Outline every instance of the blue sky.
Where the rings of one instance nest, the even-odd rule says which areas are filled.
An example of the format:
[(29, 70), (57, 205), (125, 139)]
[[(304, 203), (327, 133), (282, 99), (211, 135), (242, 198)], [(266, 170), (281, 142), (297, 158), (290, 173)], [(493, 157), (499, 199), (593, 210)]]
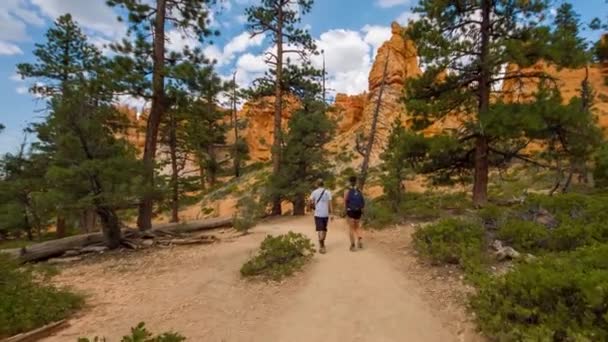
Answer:
[[(44, 41), (44, 32), (58, 15), (70, 12), (81, 25), (92, 41), (100, 46), (124, 35), (124, 26), (116, 21), (116, 13), (105, 5), (105, 0), (0, 0), (0, 121), (7, 129), (0, 134), (0, 153), (14, 151), (22, 139), (22, 131), (28, 123), (44, 117), (44, 103), (26, 92), (30, 84), (15, 77), (15, 67), (17, 63), (34, 61), (31, 53), (35, 43)], [(389, 25), (394, 19), (404, 24), (411, 16), (410, 7), (416, 0), (316, 0), (312, 12), (303, 18), (303, 24), (307, 26), (320, 47), (326, 50), (329, 85), (334, 91), (354, 94), (366, 91), (368, 74), (376, 50), (390, 35)], [(218, 71), (227, 78), (236, 69), (239, 83), (246, 85), (264, 70), (262, 52), (269, 47), (269, 39), (262, 38), (250, 39), (244, 30), (243, 19), (244, 9), (257, 0), (220, 0), (222, 9), (214, 13), (214, 26), (221, 31), (221, 36), (214, 39), (214, 44), (204, 46), (208, 55), (219, 60)], [(606, 18), (608, 7), (603, 0), (573, 0), (572, 4), (586, 22), (597, 16)], [(176, 49), (185, 44), (197, 44), (176, 32), (169, 33), (171, 44)], [(133, 99), (124, 99), (130, 104), (141, 106), (139, 102)], [(592, 38), (597, 38), (598, 33), (586, 33)]]

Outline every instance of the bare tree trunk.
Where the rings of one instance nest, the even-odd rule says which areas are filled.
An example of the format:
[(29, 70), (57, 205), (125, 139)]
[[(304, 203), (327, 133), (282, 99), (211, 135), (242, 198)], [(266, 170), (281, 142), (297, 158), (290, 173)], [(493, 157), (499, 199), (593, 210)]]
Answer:
[[(479, 93), (479, 112), (480, 116), (489, 110), (490, 101), (491, 71), (489, 68), (491, 27), (490, 16), (492, 0), (482, 0), (481, 46), (480, 62)], [(489, 142), (483, 131), (483, 126), (480, 120), (481, 130), (476, 140), (475, 145), (474, 175), (473, 198), (473, 204), (477, 207), (482, 207), (487, 203), (488, 197), (487, 193), (489, 166)]]
[(199, 160), (199, 174), (201, 186), (201, 191), (205, 191), (206, 190), (206, 186), (205, 181), (206, 177), (205, 168), (202, 161)]
[(24, 220), (27, 237), (27, 238), (29, 241), (33, 241), (33, 236), (32, 227), (29, 221), (29, 218), (25, 209), (24, 212)]
[(89, 233), (94, 231), (96, 227), (96, 221), (97, 215), (94, 209), (86, 209), (81, 213), (80, 224), (80, 229), (82, 233)]
[[(556, 163), (556, 178), (555, 183), (552, 189), (550, 190), (549, 195), (553, 197), (554, 194), (559, 188), (563, 179), (563, 170), (560, 158), (558, 157), (557, 156)], [(555, 150), (554, 144), (555, 143), (551, 142), (550, 150), (553, 151)]]
[[(282, 5), (278, 5), (277, 30), (275, 34), (276, 40), (276, 54), (277, 58), (276, 63), (275, 100), (274, 127), (274, 138), (272, 150), (273, 170), (273, 175), (278, 176), (281, 167), (282, 131), (281, 123), (282, 119), (282, 96), (283, 56), (283, 9)], [(278, 216), (282, 214), (281, 201), (281, 196), (275, 194), (272, 199), (272, 205), (271, 216)]]
[(120, 244), (122, 236), (120, 226), (120, 222), (117, 215), (112, 209), (102, 206), (98, 206), (96, 211), (100, 218), (103, 234), (106, 244), (108, 248), (113, 249), (120, 247)]
[(299, 194), (297, 195), (296, 195), (294, 200), (293, 203), (293, 215), (300, 216), (305, 215), (305, 209), (306, 205), (305, 196), (304, 194)]
[[(65, 237), (66, 233), (66, 221), (64, 216), (60, 215), (57, 216), (56, 225), (56, 234), (57, 238), (60, 238)], [(41, 238), (40, 233), (39, 231), (39, 238)]]
[(156, 0), (156, 13), (154, 25), (153, 73), (152, 82), (153, 91), (151, 108), (147, 123), (143, 160), (144, 164), (144, 180), (148, 188), (139, 205), (138, 226), (140, 230), (147, 230), (151, 228), (151, 223), (153, 211), (153, 207), (152, 192), (154, 188), (154, 164), (156, 152), (159, 125), (165, 110), (164, 70), (165, 56), (165, 30), (166, 0)]
[(239, 144), (238, 123), (237, 110), (236, 106), (237, 106), (236, 78), (236, 70), (233, 75), (233, 90), (232, 107), (234, 134), (234, 157), (233, 157), (235, 177), (237, 178), (240, 177), (240, 165)]
[(171, 179), (172, 196), (171, 201), (171, 217), (170, 222), (179, 222), (179, 173), (177, 157), (177, 141), (176, 132), (177, 128), (176, 125), (175, 114), (171, 112), (170, 117), (170, 123), (169, 142), (171, 165), (172, 170)]
[(390, 56), (390, 50), (386, 57), (383, 72), (383, 76), (381, 84), (379, 91), (378, 98), (374, 112), (372, 120), (372, 125), (370, 131), (366, 148), (364, 153), (363, 160), (361, 168), (361, 174), (359, 180), (359, 188), (363, 190), (366, 182), (370, 159), (373, 148), (375, 141), (377, 127), (379, 114), (381, 107), (382, 103), (382, 99), (385, 87), (388, 68), (388, 64)]

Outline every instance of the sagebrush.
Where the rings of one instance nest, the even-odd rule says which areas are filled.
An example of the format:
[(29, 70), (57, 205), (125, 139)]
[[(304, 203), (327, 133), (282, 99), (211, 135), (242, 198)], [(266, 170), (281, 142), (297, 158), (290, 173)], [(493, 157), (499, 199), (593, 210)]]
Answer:
[(43, 283), (48, 280), (48, 276), (52, 273), (45, 269), (41, 270), (29, 266), (21, 267), (12, 259), (4, 254), (0, 253), (0, 338), (32, 330), (47, 324), (67, 318), (84, 304), (83, 296)]
[(240, 271), (242, 275), (246, 277), (259, 276), (267, 279), (278, 280), (291, 275), (302, 267), (314, 254), (315, 250), (312, 241), (302, 234), (290, 232), (286, 234), (277, 236), (267, 236), (261, 244), (259, 251), (248, 261), (243, 265)]
[[(179, 334), (174, 332), (166, 332), (159, 335), (154, 335), (146, 329), (144, 322), (140, 322), (136, 327), (131, 328), (131, 334), (123, 337), (120, 342), (181, 342), (186, 340), (186, 338)], [(110, 342), (104, 337), (94, 337), (93, 339), (85, 338), (79, 338), (77, 342)]]
[(517, 265), (515, 269), (505, 275), (493, 279), (489, 278), (479, 286), (478, 293), (471, 299), (471, 306), (475, 313), (480, 328), (488, 335), (500, 341), (604, 341), (608, 340), (608, 270), (608, 243), (584, 248), (570, 253), (545, 256), (532, 263), (524, 263)]

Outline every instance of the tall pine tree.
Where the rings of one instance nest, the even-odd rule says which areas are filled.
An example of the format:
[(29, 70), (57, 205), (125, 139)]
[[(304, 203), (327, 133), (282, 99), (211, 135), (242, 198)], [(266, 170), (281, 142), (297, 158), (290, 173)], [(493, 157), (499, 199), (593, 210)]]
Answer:
[(195, 64), (206, 62), (198, 48), (188, 47), (183, 51), (169, 51), (166, 44), (168, 30), (174, 29), (192, 35), (200, 41), (214, 33), (209, 29), (210, 23), (209, 7), (212, 0), (108, 0), (108, 5), (122, 8), (129, 23), (129, 35), (131, 39), (125, 39), (122, 43), (113, 45), (114, 50), (121, 55), (116, 58), (115, 68), (121, 75), (125, 91), (132, 95), (152, 101), (147, 123), (143, 158), (147, 191), (140, 201), (138, 221), (138, 227), (142, 230), (150, 229), (153, 211), (155, 161), (159, 128), (164, 115), (171, 104), (166, 92), (166, 84), (169, 80), (170, 69), (181, 61), (186, 60)]
[(23, 77), (35, 77), (45, 85), (33, 87), (32, 91), (47, 96), (50, 113), (44, 122), (32, 125), (38, 139), (33, 145), (33, 152), (49, 161), (44, 175), (48, 185), (47, 198), (54, 203), (62, 203), (62, 210), (80, 212), (92, 207), (100, 219), (107, 244), (112, 248), (118, 247), (121, 237), (120, 222), (116, 211), (133, 203), (137, 188), (137, 178), (140, 168), (133, 150), (127, 142), (117, 137), (127, 125), (126, 120), (116, 109), (113, 104), (116, 88), (110, 72), (108, 62), (96, 48), (92, 45), (68, 14), (59, 18), (47, 34), (47, 44), (38, 45), (34, 53), (37, 58), (36, 64), (20, 64), (18, 68)]
[(544, 73), (520, 69), (504, 74), (505, 65), (515, 65), (524, 68), (532, 65), (547, 54), (548, 28), (541, 24), (548, 11), (546, 0), (512, 1), (506, 0), (450, 1), (422, 0), (414, 10), (422, 17), (407, 31), (417, 45), (421, 61), (427, 67), (421, 77), (407, 82), (406, 104), (418, 129), (427, 127), (434, 122), (449, 116), (461, 121), (463, 129), (459, 130), (455, 139), (464, 148), (458, 159), (454, 157), (444, 170), (465, 168), (473, 170), (473, 201), (476, 206), (483, 206), (487, 200), (488, 175), (493, 151), (492, 145), (497, 139), (486, 131), (484, 120), (498, 114), (493, 111), (492, 96), (500, 96), (501, 83), (546, 78)]
[[(283, 142), (282, 123), (283, 99), (285, 92), (285, 68), (289, 61), (287, 57), (294, 54), (303, 59), (316, 50), (312, 39), (307, 30), (297, 27), (301, 20), (301, 16), (309, 12), (313, 4), (313, 0), (262, 0), (258, 6), (252, 6), (245, 11), (248, 18), (248, 28), (252, 35), (270, 34), (275, 51), (266, 51), (266, 62), (270, 69), (265, 78), (263, 83), (266, 87), (271, 86), (274, 90), (275, 101), (274, 122), (274, 138), (272, 152), (273, 174), (278, 175), (281, 168), (282, 147)], [(281, 215), (281, 197), (276, 193), (272, 199), (272, 215)]]

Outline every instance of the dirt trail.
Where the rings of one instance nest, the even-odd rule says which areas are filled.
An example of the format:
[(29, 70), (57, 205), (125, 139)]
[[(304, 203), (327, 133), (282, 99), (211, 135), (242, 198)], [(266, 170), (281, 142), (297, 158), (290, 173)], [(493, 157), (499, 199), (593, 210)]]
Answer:
[[(467, 337), (449, 312), (441, 312), (420, 283), (408, 277), (386, 251), (386, 246), (377, 242), (380, 237), (372, 238), (364, 250), (353, 253), (349, 251), (344, 220), (331, 222), (327, 245), (328, 254), (316, 256), (304, 272), (281, 284), (265, 284), (240, 280), (238, 271), (243, 262), (250, 256), (266, 234), (278, 234), (289, 231), (300, 232), (315, 238), (310, 218), (287, 218), (266, 223), (256, 228), (252, 234), (210, 246), (180, 248), (128, 255), (121, 259), (111, 258), (99, 262), (77, 265), (64, 270), (58, 282), (73, 286), (89, 295), (90, 308), (71, 321), (71, 326), (45, 341), (75, 341), (78, 336), (106, 336), (111, 341), (116, 341), (138, 322), (143, 320), (155, 332), (170, 330), (178, 331), (193, 341), (471, 341), (478, 340)], [(413, 259), (412, 255), (400, 256)]]

